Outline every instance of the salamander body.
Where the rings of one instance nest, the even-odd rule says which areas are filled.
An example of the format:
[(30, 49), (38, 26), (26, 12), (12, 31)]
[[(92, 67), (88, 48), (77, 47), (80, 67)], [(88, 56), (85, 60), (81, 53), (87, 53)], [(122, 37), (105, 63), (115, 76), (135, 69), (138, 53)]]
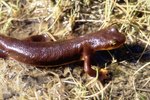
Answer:
[[(120, 47), (125, 41), (125, 37), (123, 34), (119, 33), (117, 29), (113, 27), (110, 27), (103, 29), (94, 33), (88, 34), (72, 39), (61, 41), (51, 42), (47, 42), (44, 36), (32, 36), (29, 41), (24, 40), (20, 40), (13, 38), (0, 35), (0, 45), (1, 55), (5, 55), (6, 57), (10, 57), (18, 61), (28, 64), (32, 65), (36, 65), (40, 66), (40, 65), (44, 66), (51, 65), (59, 65), (79, 60), (84, 60), (84, 69), (89, 75), (94, 76), (95, 76), (95, 71), (91, 68), (91, 64), (90, 59), (92, 54), (97, 51), (102, 50), (111, 50)], [(40, 37), (42, 38), (42, 42), (41, 40), (36, 40), (36, 37)]]

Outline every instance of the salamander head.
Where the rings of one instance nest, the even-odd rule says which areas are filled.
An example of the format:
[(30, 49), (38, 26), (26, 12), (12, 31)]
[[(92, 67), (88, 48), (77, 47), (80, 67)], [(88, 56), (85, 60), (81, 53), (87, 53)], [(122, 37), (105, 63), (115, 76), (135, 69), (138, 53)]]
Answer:
[(92, 47), (93, 47), (95, 51), (102, 50), (111, 50), (119, 47), (124, 43), (126, 39), (124, 35), (119, 32), (115, 27), (109, 27), (93, 34), (94, 37), (91, 39)]

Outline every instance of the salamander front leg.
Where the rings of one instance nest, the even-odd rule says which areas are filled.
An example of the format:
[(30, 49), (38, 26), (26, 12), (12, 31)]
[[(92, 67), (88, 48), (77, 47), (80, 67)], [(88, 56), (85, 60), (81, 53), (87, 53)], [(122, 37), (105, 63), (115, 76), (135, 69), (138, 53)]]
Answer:
[(84, 58), (84, 71), (91, 76), (94, 77), (96, 76), (96, 71), (91, 68), (91, 60), (89, 55), (85, 55)]
[[(91, 76), (94, 77), (96, 76), (96, 70), (92, 69), (91, 66), (91, 57), (92, 53), (90, 49), (88, 48), (87, 48), (85, 49), (84, 50), (83, 56), (84, 60), (84, 71)], [(108, 75), (108, 71), (105, 69), (100, 69), (99, 72), (98, 78), (100, 81), (104, 81), (103, 80), (108, 78), (107, 75)]]
[(96, 71), (91, 68), (91, 58), (92, 50), (86, 46), (83, 51), (84, 67), (84, 71), (91, 76), (94, 77), (96, 76)]

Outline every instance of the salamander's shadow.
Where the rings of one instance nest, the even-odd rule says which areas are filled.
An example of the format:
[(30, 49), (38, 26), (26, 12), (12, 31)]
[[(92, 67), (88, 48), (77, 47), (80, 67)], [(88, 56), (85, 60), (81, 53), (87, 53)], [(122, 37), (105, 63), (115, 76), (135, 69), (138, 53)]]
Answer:
[(99, 51), (94, 54), (92, 58), (93, 65), (104, 66), (107, 64), (108, 66), (112, 61), (112, 57), (114, 57), (117, 61), (118, 63), (122, 61), (126, 61), (130, 63), (135, 63), (139, 60), (141, 62), (146, 62), (150, 61), (150, 47), (147, 47), (145, 50), (145, 46), (139, 44), (135, 44), (127, 45), (125, 43), (125, 45), (117, 49), (112, 50), (108, 51)]
[[(99, 51), (94, 54), (92, 58), (92, 65), (95, 65), (102, 68), (103, 67), (105, 67), (109, 69), (109, 68), (112, 69), (108, 66), (111, 66), (112, 58), (114, 58), (118, 64), (123, 61), (125, 61), (129, 63), (136, 63), (138, 60), (140, 64), (140, 62), (146, 62), (150, 61), (150, 47), (149, 47), (145, 49), (145, 46), (143, 46), (138, 44), (126, 45), (125, 43), (125, 45), (117, 49), (112, 50), (108, 51)], [(104, 81), (107, 82), (111, 80), (113, 75), (112, 76), (113, 72), (110, 69), (110, 72), (108, 76), (108, 79)]]

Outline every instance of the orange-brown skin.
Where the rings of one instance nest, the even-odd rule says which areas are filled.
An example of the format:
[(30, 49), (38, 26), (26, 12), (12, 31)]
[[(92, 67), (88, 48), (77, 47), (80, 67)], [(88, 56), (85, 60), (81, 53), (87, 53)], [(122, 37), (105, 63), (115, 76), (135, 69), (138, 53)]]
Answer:
[[(91, 76), (95, 76), (96, 74), (95, 69), (94, 71), (91, 67), (91, 56), (95, 51), (104, 50), (111, 50), (120, 47), (125, 41), (125, 37), (123, 34), (119, 33), (117, 29), (113, 27), (110, 27), (106, 28), (94, 33), (84, 35), (77, 38), (61, 41), (55, 42), (51, 42), (47, 41), (47, 37), (40, 35), (42, 36), (34, 36), (28, 39), (24, 40), (20, 40), (13, 38), (0, 35), (0, 46), (1, 54), (2, 58), (4, 56), (10, 57), (18, 61), (28, 64), (32, 65), (36, 65), (40, 66), (40, 65), (44, 66), (51, 65), (59, 65), (83, 59), (84, 61), (84, 70)], [(40, 39), (39, 42), (36, 38), (36, 37)]]

